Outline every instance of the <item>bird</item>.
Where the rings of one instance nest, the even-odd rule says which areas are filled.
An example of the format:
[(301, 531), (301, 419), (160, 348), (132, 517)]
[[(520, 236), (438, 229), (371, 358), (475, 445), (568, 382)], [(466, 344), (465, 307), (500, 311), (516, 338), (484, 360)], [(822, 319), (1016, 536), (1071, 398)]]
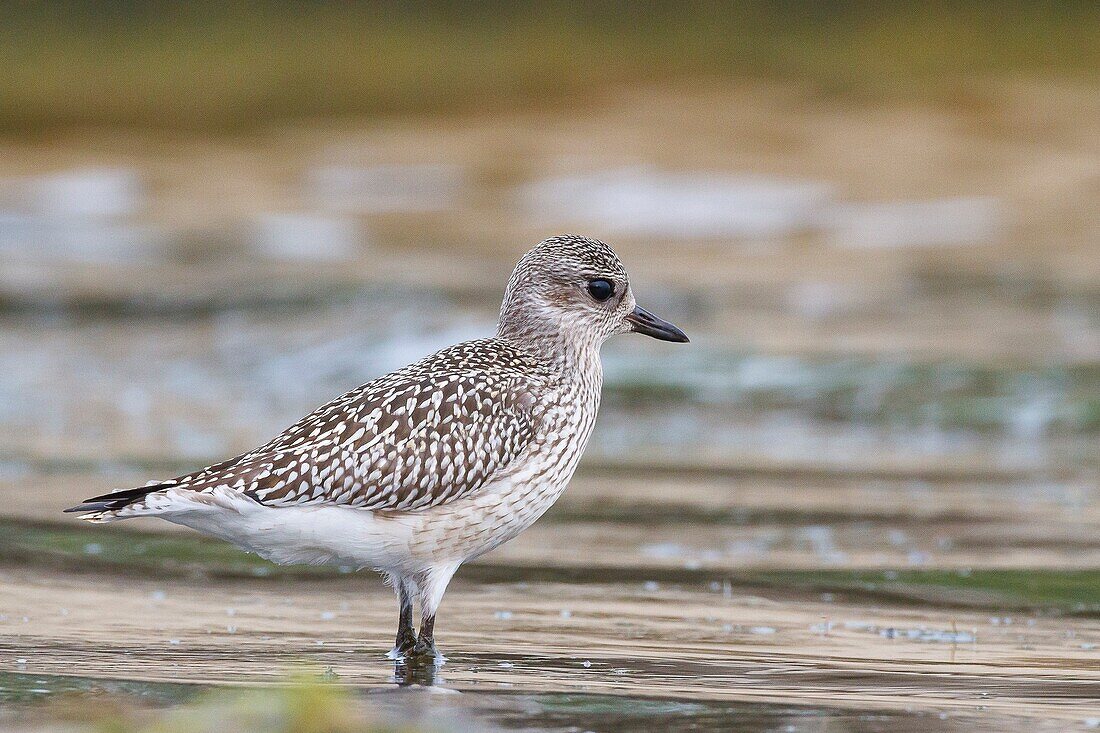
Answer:
[[(612, 335), (633, 332), (670, 342), (689, 342), (684, 331), (637, 305), (622, 261), (605, 242), (575, 234), (546, 238), (520, 257), (506, 286), (495, 336), (456, 344), (371, 381), (324, 404), (257, 449), (182, 476), (96, 496), (66, 510), (94, 523), (154, 516), (224, 540), (278, 564), (338, 565), (377, 571), (396, 592), (399, 607), (398, 630), (390, 658), (442, 658), (435, 641), (435, 617), (450, 580), (461, 565), (518, 536), (555, 503), (571, 479), (591, 435), (599, 407), (603, 376), (599, 347)], [(419, 633), (413, 627), (414, 602), (420, 607)]]

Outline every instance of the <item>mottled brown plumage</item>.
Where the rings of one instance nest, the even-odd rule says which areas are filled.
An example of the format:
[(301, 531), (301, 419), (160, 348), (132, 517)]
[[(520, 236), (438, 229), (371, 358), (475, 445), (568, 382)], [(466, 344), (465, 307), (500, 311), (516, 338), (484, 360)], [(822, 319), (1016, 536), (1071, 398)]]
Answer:
[(331, 504), (378, 510), (419, 510), (469, 494), (504, 472), (531, 441), (538, 418), (535, 396), (549, 385), (552, 378), (533, 356), (512, 345), (488, 339), (455, 345), (362, 386), (322, 406), (266, 444), (227, 463), (172, 481), (200, 492), (225, 484), (268, 506)]

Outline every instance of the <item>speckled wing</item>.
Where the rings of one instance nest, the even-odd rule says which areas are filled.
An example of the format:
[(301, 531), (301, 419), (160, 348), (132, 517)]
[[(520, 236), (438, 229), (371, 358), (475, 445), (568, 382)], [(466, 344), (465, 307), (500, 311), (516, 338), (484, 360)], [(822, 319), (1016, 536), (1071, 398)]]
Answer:
[(533, 400), (526, 379), (515, 370), (494, 365), (468, 364), (461, 345), (369, 383), (315, 410), (269, 443), (249, 453), (174, 482), (200, 492), (222, 486), (239, 491), (270, 507), (318, 504), (343, 505), (376, 510), (417, 510), (439, 505), (471, 493), (503, 475), (534, 438)]

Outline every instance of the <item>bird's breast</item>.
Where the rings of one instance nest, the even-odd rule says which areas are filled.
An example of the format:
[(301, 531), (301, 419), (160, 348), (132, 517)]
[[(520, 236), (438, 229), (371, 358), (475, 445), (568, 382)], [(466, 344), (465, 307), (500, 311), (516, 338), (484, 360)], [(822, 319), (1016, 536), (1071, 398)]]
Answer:
[(414, 543), (417, 555), (430, 555), (434, 561), (455, 559), (464, 560), (479, 556), (512, 539), (526, 529), (551, 507), (561, 495), (575, 471), (593, 428), (599, 399), (598, 390), (587, 390), (582, 387), (556, 395), (542, 402), (539, 428), (525, 453), (506, 475), (472, 495), (425, 512)]

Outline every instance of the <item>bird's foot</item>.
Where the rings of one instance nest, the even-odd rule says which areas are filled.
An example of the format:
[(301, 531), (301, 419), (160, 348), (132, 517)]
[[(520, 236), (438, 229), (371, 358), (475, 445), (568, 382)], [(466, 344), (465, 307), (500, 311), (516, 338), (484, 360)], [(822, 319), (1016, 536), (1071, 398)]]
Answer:
[(416, 641), (411, 651), (411, 656), (423, 660), (429, 660), (442, 661), (443, 658), (434, 642), (434, 638), (421, 636)]
[(445, 660), (436, 647), (432, 638), (421, 637), (407, 654), (396, 658), (394, 673), (394, 679), (400, 685), (434, 686), (438, 680), (437, 676)]
[(396, 639), (394, 648), (387, 655), (390, 659), (397, 660), (408, 658), (414, 654), (414, 650), (417, 643), (417, 639), (414, 633), (410, 630), (406, 630), (404, 633), (400, 633)]

